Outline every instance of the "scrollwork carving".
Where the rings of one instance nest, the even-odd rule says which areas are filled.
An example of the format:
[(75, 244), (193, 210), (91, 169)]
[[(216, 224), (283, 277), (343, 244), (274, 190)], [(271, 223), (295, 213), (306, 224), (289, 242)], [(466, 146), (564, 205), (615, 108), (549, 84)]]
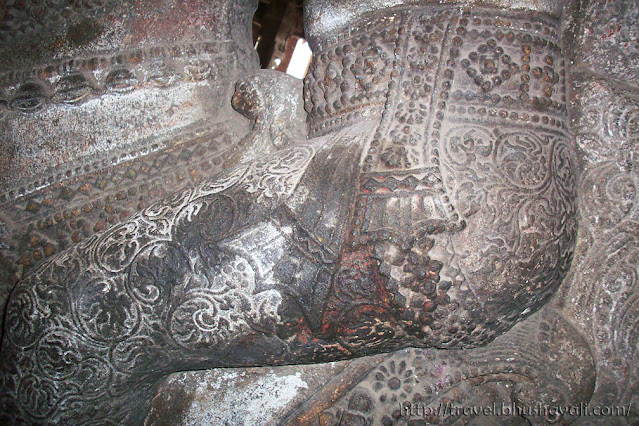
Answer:
[[(178, 347), (188, 351), (214, 350), (222, 351), (237, 338), (254, 333), (253, 329), (273, 329), (279, 318), (277, 311), (282, 299), (276, 289), (260, 289), (254, 266), (240, 255), (223, 250), (218, 243), (244, 224), (235, 201), (240, 194), (258, 204), (276, 203), (292, 191), (315, 152), (312, 146), (299, 146), (262, 160), (234, 168), (214, 180), (176, 194), (165, 202), (148, 207), (122, 224), (82, 242), (70, 250), (54, 256), (17, 287), (8, 309), (3, 353), (14, 354), (3, 358), (3, 392), (11, 392), (12, 403), (3, 409), (35, 419), (62, 420), (75, 416), (75, 404), (80, 404), (84, 420), (92, 417), (86, 404), (99, 399), (101, 404), (110, 404), (105, 394), (127, 394), (132, 383), (144, 377), (151, 380), (173, 362), (171, 353)], [(18, 367), (34, 372), (17, 378), (9, 373)], [(127, 414), (122, 410), (116, 419), (124, 419)]]
[[(4, 373), (2, 379), (11, 404), (26, 404), (21, 412), (44, 411), (50, 398), (58, 401), (75, 399), (78, 381), (66, 370), (89, 363), (105, 378), (92, 386), (98, 411), (110, 407), (104, 393), (125, 400), (135, 384), (142, 398), (154, 382), (174, 369), (329, 361), (413, 346), (453, 349), (484, 346), (542, 307), (560, 284), (570, 262), (574, 237), (572, 158), (565, 129), (564, 66), (554, 18), (536, 13), (535, 31), (531, 30), (530, 15), (489, 9), (457, 9), (446, 5), (423, 8), (418, 5), (391, 9), (385, 19), (356, 23), (346, 31), (318, 41), (306, 94), (311, 134), (321, 136), (228, 169), (213, 179), (180, 191), (162, 203), (139, 209), (137, 214), (58, 255), (53, 256), (18, 286), (7, 318), (8, 336), (4, 342), (6, 371), (30, 370), (44, 350), (52, 371), (65, 371), (48, 383)], [(389, 377), (397, 371), (410, 376), (413, 370), (401, 364), (378, 370), (383, 384), (348, 400), (353, 409), (361, 408), (384, 387), (394, 390), (382, 402), (408, 396), (412, 391), (408, 378)], [(254, 109), (251, 87), (241, 87), (234, 107), (255, 122), (245, 143), (257, 142), (273, 129), (258, 125), (261, 115)], [(67, 421), (76, 409), (63, 407), (42, 415), (57, 421)], [(533, 368), (540, 368), (545, 358), (524, 339), (513, 339), (534, 354)], [(125, 405), (115, 409), (115, 422), (138, 418), (140, 406), (128, 416)], [(504, 374), (530, 378), (524, 366), (502, 365)], [(61, 329), (80, 335), (71, 347), (52, 332)], [(172, 81), (171, 71), (158, 66), (154, 85)], [(570, 327), (557, 318), (555, 326), (534, 322), (531, 330)], [(20, 401), (20, 386), (28, 387), (28, 400)], [(32, 333), (26, 339), (15, 335), (15, 331)], [(539, 337), (538, 346), (553, 344)], [(77, 408), (88, 419), (89, 408)]]

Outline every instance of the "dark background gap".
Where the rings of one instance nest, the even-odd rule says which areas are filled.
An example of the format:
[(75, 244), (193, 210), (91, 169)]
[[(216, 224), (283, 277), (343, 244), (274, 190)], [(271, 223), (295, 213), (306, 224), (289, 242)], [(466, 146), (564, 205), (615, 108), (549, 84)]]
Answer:
[(257, 10), (253, 18), (252, 32), (253, 36), (253, 42), (259, 57), (261, 67), (275, 69), (279, 71), (286, 72), (298, 40), (304, 37), (302, 7), (303, 0), (260, 0)]

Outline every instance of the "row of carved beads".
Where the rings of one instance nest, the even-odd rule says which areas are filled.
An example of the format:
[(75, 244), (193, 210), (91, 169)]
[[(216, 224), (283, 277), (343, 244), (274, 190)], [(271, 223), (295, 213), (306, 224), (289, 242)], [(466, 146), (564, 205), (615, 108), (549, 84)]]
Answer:
[(82, 60), (71, 60), (24, 72), (12, 72), (0, 76), (2, 82), (0, 102), (0, 118), (3, 109), (27, 112), (38, 109), (48, 102), (55, 103), (76, 103), (106, 93), (118, 93), (130, 91), (141, 86), (158, 87), (168, 87), (180, 81), (199, 81), (228, 75), (228, 69), (235, 66), (234, 55), (226, 55), (233, 50), (227, 43), (207, 43), (170, 46), (157, 46), (149, 49), (126, 52), (110, 57), (94, 57)]

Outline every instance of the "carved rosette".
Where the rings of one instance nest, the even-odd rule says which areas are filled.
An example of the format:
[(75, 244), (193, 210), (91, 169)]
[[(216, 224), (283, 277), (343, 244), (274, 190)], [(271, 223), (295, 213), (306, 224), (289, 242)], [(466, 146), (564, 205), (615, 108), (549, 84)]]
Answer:
[[(588, 343), (567, 320), (555, 311), (544, 308), (538, 314), (499, 337), (489, 346), (472, 350), (446, 351), (411, 349), (396, 352), (386, 358), (368, 360), (369, 371), (363, 377), (347, 372), (328, 384), (309, 401), (293, 412), (290, 417), (301, 423), (315, 421), (323, 425), (364, 424), (400, 425), (405, 424), (453, 424), (467, 422), (493, 424), (498, 416), (514, 423), (548, 424), (557, 422), (568, 424), (576, 421), (576, 416), (541, 408), (585, 404), (592, 395), (595, 383), (594, 362)], [(321, 398), (333, 393), (330, 405)], [(483, 407), (489, 407), (493, 412), (482, 412)]]

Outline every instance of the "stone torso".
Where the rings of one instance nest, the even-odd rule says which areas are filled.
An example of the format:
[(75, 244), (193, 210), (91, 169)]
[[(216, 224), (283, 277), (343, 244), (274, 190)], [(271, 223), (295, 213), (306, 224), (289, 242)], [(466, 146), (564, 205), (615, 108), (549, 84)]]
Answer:
[(364, 120), (376, 123), (363, 148), (353, 213), (343, 256), (369, 252), (363, 257), (374, 258), (393, 301), (393, 314), (403, 330), (419, 337), (411, 344), (441, 347), (458, 347), (485, 343), (540, 307), (554, 293), (568, 268), (575, 234), (572, 159), (566, 122), (565, 63), (558, 41), (558, 21), (547, 14), (527, 12), (501, 12), (488, 8), (463, 9), (399, 7), (380, 15), (369, 16), (336, 34), (332, 33), (317, 41), (315, 60), (307, 77), (305, 94), (311, 134), (323, 134), (352, 121)]

